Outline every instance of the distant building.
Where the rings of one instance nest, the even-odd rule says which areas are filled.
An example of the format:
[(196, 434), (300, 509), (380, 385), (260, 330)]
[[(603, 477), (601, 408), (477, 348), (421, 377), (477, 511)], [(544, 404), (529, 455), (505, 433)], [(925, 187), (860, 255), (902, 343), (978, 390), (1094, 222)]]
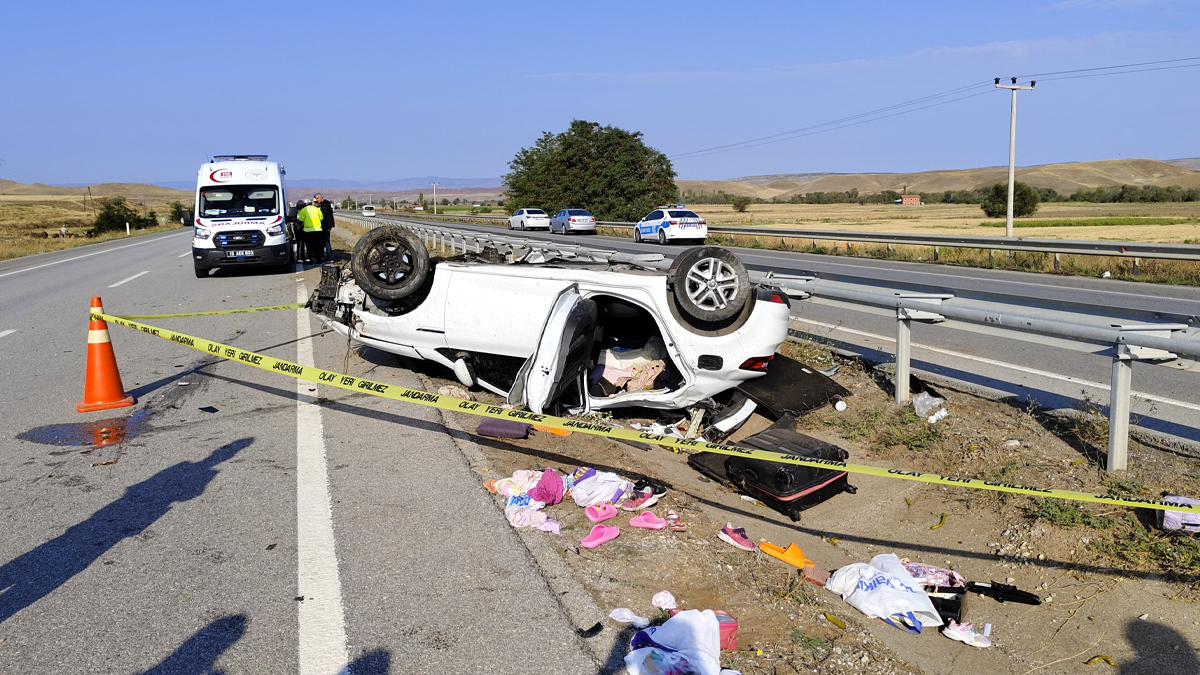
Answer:
[(898, 203), (902, 205), (921, 205), (921, 200), (920, 195), (901, 195), (901, 199)]

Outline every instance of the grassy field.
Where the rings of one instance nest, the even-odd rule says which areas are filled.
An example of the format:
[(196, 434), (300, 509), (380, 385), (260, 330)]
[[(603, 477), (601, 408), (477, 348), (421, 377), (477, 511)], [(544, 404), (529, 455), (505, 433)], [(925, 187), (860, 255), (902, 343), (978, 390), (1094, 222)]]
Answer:
[[(100, 201), (93, 202), (79, 195), (20, 195), (0, 194), (0, 260), (65, 249), (99, 241), (104, 241), (126, 237), (124, 232), (107, 234), (94, 238), (85, 238), (84, 233), (91, 228)], [(148, 196), (145, 200), (145, 210), (154, 210), (162, 220), (161, 226), (134, 232), (132, 236), (178, 228), (178, 224), (165, 222), (172, 201), (177, 198), (173, 194)], [(63, 226), (75, 237), (63, 239), (55, 237)], [(127, 197), (141, 212), (144, 208), (137, 203), (138, 195)], [(40, 238), (41, 233), (49, 234), (52, 238)]]
[[(689, 205), (698, 213), (704, 216), (710, 225), (766, 227), (784, 227), (872, 232), (951, 234), (997, 236), (996, 226), (1003, 227), (1004, 219), (986, 219), (978, 205), (931, 204), (915, 206), (839, 204), (826, 205), (787, 204), (751, 204), (745, 213), (737, 213), (728, 205)], [(1097, 204), (1070, 202), (1043, 203), (1034, 218), (1014, 220), (1021, 237), (1183, 243), (1200, 242), (1200, 202), (1129, 204)]]

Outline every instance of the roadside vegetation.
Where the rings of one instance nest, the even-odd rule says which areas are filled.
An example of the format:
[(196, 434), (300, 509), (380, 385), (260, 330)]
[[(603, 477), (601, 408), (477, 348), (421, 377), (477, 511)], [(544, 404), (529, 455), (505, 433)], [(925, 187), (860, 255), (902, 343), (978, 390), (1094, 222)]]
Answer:
[(129, 222), (132, 235), (162, 232), (181, 227), (177, 220), (158, 216), (158, 209), (168, 213), (171, 207), (166, 198), (148, 198), (137, 204), (121, 196), (93, 200), (82, 196), (45, 195), (4, 195), (0, 200), (0, 260), (71, 248), (82, 245), (127, 237), (124, 223)]

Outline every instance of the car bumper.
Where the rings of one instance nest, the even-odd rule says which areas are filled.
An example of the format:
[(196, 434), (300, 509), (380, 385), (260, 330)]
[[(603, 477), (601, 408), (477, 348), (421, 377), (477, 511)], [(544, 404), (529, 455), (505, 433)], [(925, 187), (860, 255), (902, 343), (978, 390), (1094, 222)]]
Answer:
[(687, 229), (677, 228), (669, 228), (666, 230), (667, 240), (704, 240), (707, 236), (707, 227)]
[(595, 223), (586, 223), (582, 224), (578, 223), (568, 223), (564, 226), (566, 230), (572, 232), (581, 232), (588, 231), (593, 232), (597, 229)]
[[(281, 244), (244, 249), (192, 248), (192, 258), (196, 265), (203, 268), (230, 266), (279, 265), (291, 261), (291, 242), (286, 242)], [(242, 255), (231, 256), (227, 253), (237, 253)]]

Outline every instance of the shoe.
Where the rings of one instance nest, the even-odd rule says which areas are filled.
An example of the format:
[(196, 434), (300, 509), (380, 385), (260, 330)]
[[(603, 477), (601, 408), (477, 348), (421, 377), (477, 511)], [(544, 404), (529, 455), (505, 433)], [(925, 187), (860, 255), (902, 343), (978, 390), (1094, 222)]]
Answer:
[(798, 568), (803, 569), (807, 566), (814, 564), (812, 560), (807, 559), (802, 550), (793, 543), (790, 543), (786, 549), (768, 542), (762, 542), (758, 546), (763, 552)]
[(748, 551), (752, 551), (756, 549), (754, 542), (747, 537), (744, 528), (733, 528), (732, 523), (727, 523), (725, 527), (718, 533), (718, 537), (723, 541), (737, 548)]
[(596, 525), (589, 534), (581, 542), (581, 546), (591, 549), (596, 547), (619, 536), (620, 532), (619, 528), (615, 527), (600, 525)]
[(944, 636), (978, 648), (986, 648), (992, 646), (992, 641), (986, 637), (974, 630), (972, 624), (968, 623), (956, 623), (952, 618), (942, 632)]
[(634, 483), (634, 491), (639, 493), (650, 492), (660, 497), (664, 496), (668, 489), (664, 486), (653, 483), (648, 480), (642, 480)]
[(679, 515), (672, 510), (669, 510), (666, 517), (669, 529), (673, 531), (680, 532), (687, 531), (688, 527), (686, 523), (680, 519)]
[(591, 505), (585, 509), (585, 516), (593, 522), (599, 523), (618, 514), (617, 509), (609, 503), (604, 503)]
[(648, 529), (658, 530), (663, 529), (668, 522), (656, 516), (651, 511), (644, 511), (630, 519), (630, 525), (634, 527)]
[(650, 491), (640, 492), (635, 491), (633, 497), (624, 501), (621, 505), (622, 510), (631, 511), (648, 508), (656, 504), (661, 496)]

